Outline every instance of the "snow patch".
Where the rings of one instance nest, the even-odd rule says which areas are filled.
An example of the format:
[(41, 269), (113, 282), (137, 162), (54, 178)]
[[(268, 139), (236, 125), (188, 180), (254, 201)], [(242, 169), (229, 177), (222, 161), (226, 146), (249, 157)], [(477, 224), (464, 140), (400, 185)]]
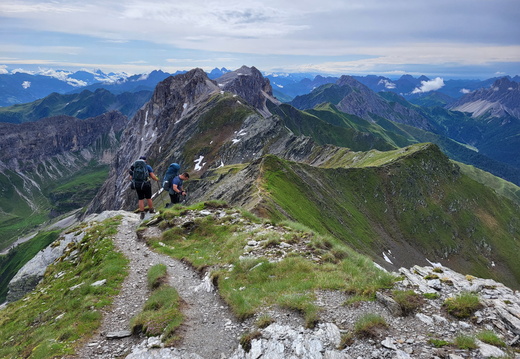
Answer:
[[(385, 252), (381, 253), (383, 254), (383, 257), (385, 261), (391, 264), (393, 264), (393, 263), (390, 259)], [(390, 255), (390, 252), (389, 253)]]
[(426, 260), (428, 263), (434, 267), (442, 267), (442, 264), (440, 263), (434, 263), (430, 261), (430, 260), (426, 258)]
[(202, 166), (206, 165), (204, 164), (206, 163), (202, 163), (204, 156), (200, 155), (199, 158), (194, 161), (195, 163), (195, 170), (197, 171), (202, 170)]

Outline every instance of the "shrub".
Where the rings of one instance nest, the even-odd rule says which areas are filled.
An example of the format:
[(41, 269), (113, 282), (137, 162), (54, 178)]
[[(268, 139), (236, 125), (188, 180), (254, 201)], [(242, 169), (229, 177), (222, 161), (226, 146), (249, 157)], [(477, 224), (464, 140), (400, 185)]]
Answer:
[(476, 294), (467, 292), (459, 294), (455, 297), (448, 298), (444, 303), (444, 306), (449, 313), (454, 316), (458, 318), (465, 318), (469, 317), (476, 311), (482, 307), (479, 298)]
[(375, 338), (379, 337), (380, 335), (388, 326), (385, 319), (380, 315), (372, 313), (368, 313), (360, 317), (356, 322), (354, 326), (354, 332), (358, 337)]

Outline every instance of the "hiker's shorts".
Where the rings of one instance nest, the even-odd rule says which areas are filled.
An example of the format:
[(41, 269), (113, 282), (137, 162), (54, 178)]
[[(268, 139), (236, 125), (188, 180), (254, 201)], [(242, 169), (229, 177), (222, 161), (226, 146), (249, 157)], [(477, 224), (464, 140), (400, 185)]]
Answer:
[(135, 184), (136, 190), (138, 197), (139, 200), (150, 199), (151, 199), (152, 195), (151, 184), (150, 182), (144, 182), (142, 183), (137, 183)]

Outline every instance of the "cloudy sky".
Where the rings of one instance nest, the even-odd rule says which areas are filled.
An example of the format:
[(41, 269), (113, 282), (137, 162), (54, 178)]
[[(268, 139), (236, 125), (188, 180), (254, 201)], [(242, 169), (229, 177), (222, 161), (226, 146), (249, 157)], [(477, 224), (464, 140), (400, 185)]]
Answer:
[(404, 73), (449, 78), (487, 78), (496, 76), (520, 74), (520, 0), (255, 0), (225, 1), (203, 0), (48, 0), (1, 0), (0, 5), (0, 72), (20, 68), (28, 69), (47, 68), (70, 70), (84, 69), (100, 69), (106, 72), (146, 73), (156, 69), (171, 72), (199, 67), (208, 71), (216, 67), (234, 70), (243, 65), (254, 66), (264, 72), (313, 72), (327, 74), (374, 74), (397, 77)]

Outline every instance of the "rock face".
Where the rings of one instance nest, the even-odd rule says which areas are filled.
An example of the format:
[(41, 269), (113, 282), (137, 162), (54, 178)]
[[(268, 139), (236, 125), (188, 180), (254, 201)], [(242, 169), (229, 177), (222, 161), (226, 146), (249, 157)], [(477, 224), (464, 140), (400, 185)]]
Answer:
[[(96, 157), (94, 145), (105, 136), (111, 144), (117, 144), (116, 133), (120, 132), (126, 124), (126, 117), (118, 112), (109, 112), (100, 116), (84, 120), (66, 116), (51, 117), (35, 122), (31, 122), (17, 125), (5, 123), (0, 123), (0, 170), (6, 168), (25, 173), (35, 170), (41, 163), (60, 156), (68, 156), (78, 154), (89, 159)], [(103, 149), (99, 146), (101, 153), (96, 155), (108, 162), (109, 158), (110, 144), (105, 148), (108, 152), (103, 154)], [(52, 174), (52, 168), (45, 168), (45, 172)], [(74, 167), (74, 163), (67, 163), (65, 167)]]
[(83, 237), (85, 232), (82, 232), (78, 235), (72, 233), (66, 234), (56, 242), (41, 251), (21, 268), (9, 283), (9, 291), (6, 299), (8, 303), (19, 299), (28, 292), (32, 291), (41, 280), (45, 274), (46, 268), (58, 258), (62, 256), (65, 249), (72, 242), (78, 243)]
[(498, 118), (510, 116), (520, 119), (520, 84), (510, 80), (506, 77), (495, 81), (491, 87), (477, 90), (464, 96), (454, 103), (448, 106), (452, 110), (471, 113), (473, 117), (477, 118), (482, 116), (486, 118), (493, 117), (498, 117)]

